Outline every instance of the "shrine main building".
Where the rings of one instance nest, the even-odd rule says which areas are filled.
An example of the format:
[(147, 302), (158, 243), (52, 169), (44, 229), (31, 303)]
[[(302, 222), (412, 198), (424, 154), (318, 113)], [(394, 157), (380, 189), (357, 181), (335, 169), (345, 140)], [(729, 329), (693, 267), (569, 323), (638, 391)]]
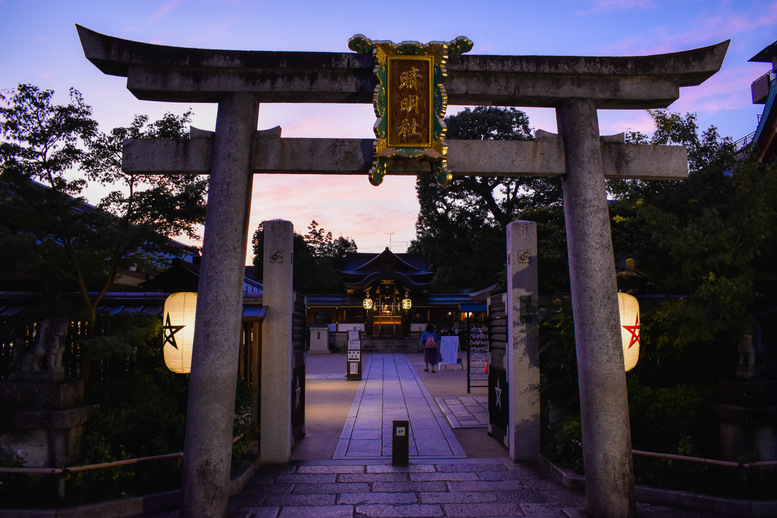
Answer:
[(307, 321), (312, 326), (329, 326), (330, 331), (342, 332), (353, 329), (362, 330), (365, 337), (382, 338), (417, 338), (430, 321), (438, 328), (451, 329), (459, 327), (473, 312), (484, 311), (486, 306), (477, 303), (473, 295), (437, 294), (430, 293), (430, 284), (435, 272), (430, 270), (424, 257), (413, 253), (394, 253), (387, 248), (379, 254), (361, 253), (348, 254), (342, 273), (345, 293), (337, 295), (307, 295)]

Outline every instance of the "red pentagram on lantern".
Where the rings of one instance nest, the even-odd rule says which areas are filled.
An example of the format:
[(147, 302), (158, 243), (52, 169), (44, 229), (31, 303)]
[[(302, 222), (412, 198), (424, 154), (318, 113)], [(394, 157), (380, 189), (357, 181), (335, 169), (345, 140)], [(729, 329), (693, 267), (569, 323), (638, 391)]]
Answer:
[(624, 325), (622, 326), (625, 330), (631, 334), (631, 338), (629, 344), (627, 348), (631, 348), (634, 344), (639, 344), (640, 336), (639, 338), (640, 331), (639, 316), (637, 313), (636, 318), (635, 325)]

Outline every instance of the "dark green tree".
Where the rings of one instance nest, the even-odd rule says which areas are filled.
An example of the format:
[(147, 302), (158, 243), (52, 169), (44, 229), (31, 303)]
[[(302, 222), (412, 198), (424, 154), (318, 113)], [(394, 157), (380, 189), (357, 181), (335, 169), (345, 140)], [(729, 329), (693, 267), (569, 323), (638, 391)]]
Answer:
[(633, 135), (630, 139), (655, 144), (682, 144), (688, 148), (689, 178), (678, 182), (650, 182), (634, 181), (612, 182), (611, 187), (617, 200), (612, 207), (615, 257), (634, 257), (640, 270), (647, 273), (662, 293), (681, 295), (663, 301), (644, 317), (642, 337), (645, 353), (659, 355), (667, 368), (673, 359), (679, 368), (693, 356), (700, 362), (693, 371), (700, 382), (715, 383), (720, 375), (733, 374), (739, 337), (755, 322), (766, 332), (774, 312), (774, 298), (777, 293), (777, 273), (771, 260), (777, 241), (773, 223), (777, 214), (777, 180), (774, 164), (760, 164), (736, 150), (730, 138), (722, 138), (714, 126), (700, 133), (695, 114), (680, 115), (663, 111), (650, 111), (657, 129), (650, 139), (642, 135)]
[[(140, 267), (158, 261), (170, 238), (182, 234), (196, 236), (196, 225), (204, 221), (206, 179), (189, 176), (142, 178), (121, 171), (121, 143), (124, 138), (186, 138), (190, 112), (179, 117), (169, 114), (159, 121), (149, 124), (146, 116), (138, 116), (128, 128), (117, 128), (106, 134), (100, 133), (88, 107), (78, 92), (71, 89), (69, 105), (54, 104), (53, 91), (20, 84), (16, 89), (0, 94), (0, 170), (2, 189), (0, 197), (0, 262), (6, 268), (22, 268), (37, 275), (52, 301), (58, 301), (63, 292), (74, 291), (80, 294), (91, 338), (97, 328), (97, 310), (103, 298), (123, 270), (134, 264)], [(85, 202), (84, 191), (88, 182), (118, 189), (108, 193), (95, 208)], [(83, 347), (82, 358), (93, 357), (94, 348)], [(83, 373), (88, 378), (88, 364), (86, 360)], [(66, 305), (59, 304), (59, 311), (66, 311)]]
[(204, 202), (207, 191), (207, 177), (203, 175), (149, 175), (122, 171), (122, 143), (128, 139), (170, 139), (179, 140), (188, 139), (191, 109), (179, 116), (168, 112), (159, 120), (150, 123), (148, 115), (136, 115), (129, 127), (116, 127), (108, 133), (100, 133), (91, 141), (88, 153), (83, 162), (88, 180), (108, 188), (120, 187), (122, 190), (113, 190), (101, 200), (99, 208), (125, 220), (130, 226), (154, 228), (156, 236), (186, 236), (193, 239), (199, 239), (198, 231), (200, 225), (204, 224)]
[[(456, 292), (481, 289), (504, 278), (505, 232), (508, 223), (517, 219), (535, 219), (542, 230), (539, 234), (544, 237), (551, 236), (557, 241), (563, 234), (563, 212), (561, 208), (560, 181), (541, 178), (469, 177), (455, 178), (447, 187), (441, 187), (430, 177), (419, 177), (416, 186), (420, 208), (416, 229), (416, 239), (411, 243), (410, 250), (425, 255), (436, 274), (432, 287), (438, 291)], [(473, 110), (467, 109), (445, 119), (448, 129), (447, 138), (451, 140), (533, 140), (527, 114), (513, 108), (478, 107)], [(556, 241), (553, 251), (546, 252), (545, 259), (566, 257), (565, 252), (559, 252)], [(548, 275), (547, 279), (554, 279), (553, 285), (543, 286), (547, 290), (556, 291), (558, 275)], [(560, 245), (565, 248), (565, 241), (561, 238)]]
[[(694, 114), (681, 115), (664, 111), (650, 111), (657, 129), (652, 135), (633, 133), (626, 137), (632, 143), (687, 146), (690, 176), (686, 180), (673, 182), (641, 181), (637, 180), (608, 182), (612, 197), (610, 209), (615, 260), (635, 258), (637, 268), (653, 282), (647, 289), (651, 296), (640, 300), (641, 348), (639, 365), (627, 374), (633, 446), (637, 449), (700, 456), (715, 455), (709, 451), (709, 400), (716, 398), (719, 378), (733, 376), (737, 360), (737, 347), (743, 333), (755, 326), (760, 329), (764, 347), (774, 349), (777, 339), (774, 298), (777, 294), (777, 276), (773, 261), (777, 240), (773, 224), (777, 211), (777, 164), (759, 164), (712, 127), (701, 131)], [(579, 448), (569, 448), (570, 438), (580, 440), (572, 310), (559, 301), (541, 322), (542, 395), (552, 408), (544, 449), (551, 456), (574, 466), (580, 454)], [(699, 483), (701, 470), (696, 467), (692, 478), (684, 468), (673, 466), (670, 473), (656, 463), (643, 470), (644, 459), (634, 463), (638, 477), (650, 484), (660, 483), (687, 490)]]
[[(308, 227), (308, 233), (303, 238), (310, 248), (313, 255), (318, 258), (330, 258), (340, 261), (344, 259), (347, 253), (356, 252), (357, 248), (355, 242), (351, 239), (340, 236), (334, 239), (332, 233), (319, 226), (314, 219)], [(334, 266), (343, 266), (341, 264)]]
[(71, 89), (69, 105), (54, 105), (52, 91), (41, 91), (33, 85), (19, 85), (16, 90), (0, 92), (0, 222), (0, 263), (7, 272), (23, 266), (26, 271), (36, 274), (52, 299), (56, 299), (62, 288), (67, 285), (64, 278), (71, 274), (70, 267), (77, 252), (76, 237), (87, 227), (100, 224), (99, 218), (92, 218), (97, 211), (90, 210), (81, 194), (86, 185), (86, 180), (68, 174), (85, 156), (88, 144), (97, 132), (97, 123), (91, 119), (91, 110), (77, 91)]

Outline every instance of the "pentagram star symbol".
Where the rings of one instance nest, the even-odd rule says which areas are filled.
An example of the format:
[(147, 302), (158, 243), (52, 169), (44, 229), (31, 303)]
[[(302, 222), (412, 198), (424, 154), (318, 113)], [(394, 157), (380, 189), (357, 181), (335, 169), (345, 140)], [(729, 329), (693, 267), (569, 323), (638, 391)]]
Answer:
[(299, 377), (296, 377), (295, 399), (295, 410), (300, 408), (301, 404), (301, 391), (302, 391), (299, 380)]
[(179, 331), (185, 327), (184, 325), (172, 325), (170, 321), (170, 316), (168, 312), (166, 319), (165, 325), (163, 327), (163, 333), (164, 341), (163, 346), (169, 343), (173, 348), (178, 349), (176, 341), (174, 335)]
[(639, 344), (640, 336), (639, 338), (640, 330), (639, 319), (639, 315), (637, 315), (636, 320), (634, 325), (624, 325), (622, 326), (625, 330), (631, 334), (630, 342), (627, 348), (631, 348), (634, 344)]
[(500, 380), (498, 379), (495, 387), (494, 388), (496, 396), (496, 407), (500, 408), (501, 410), (501, 395), (503, 390), (500, 386)]

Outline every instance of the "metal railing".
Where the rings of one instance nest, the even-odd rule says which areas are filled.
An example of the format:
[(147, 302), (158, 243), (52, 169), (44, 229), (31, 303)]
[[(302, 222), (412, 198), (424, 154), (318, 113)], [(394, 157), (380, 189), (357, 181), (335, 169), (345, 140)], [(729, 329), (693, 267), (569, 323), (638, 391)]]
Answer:
[(52, 475), (65, 475), (78, 472), (109, 468), (141, 463), (142, 462), (180, 458), (184, 456), (182, 451), (177, 453), (165, 454), (161, 455), (142, 457), (102, 463), (69, 467), (0, 467), (0, 473), (21, 474)]
[[(178, 452), (166, 454), (127, 459), (101, 463), (68, 467), (4, 467), (0, 466), (0, 473), (23, 475), (57, 475), (57, 492), (59, 500), (64, 500), (65, 494), (65, 480), (68, 475), (73, 473), (119, 467), (153, 461), (169, 460), (174, 459), (183, 458), (184, 452)], [(246, 431), (233, 438), (232, 444), (235, 444), (247, 436)]]
[[(669, 460), (674, 460), (718, 466), (726, 467), (743, 468), (747, 469), (761, 467), (772, 467), (777, 466), (777, 460), (770, 461), (738, 462), (689, 456), (665, 453), (650, 452), (632, 449), (632, 455)], [(578, 440), (572, 440), (572, 443), (582, 449), (582, 442)]]
[(777, 466), (777, 460), (773, 461), (738, 462), (687, 456), (673, 454), (649, 452), (638, 450), (632, 450), (632, 455), (670, 460), (674, 460), (718, 466), (749, 469), (759, 467), (770, 467)]
[(734, 146), (737, 151), (739, 151), (753, 142), (754, 138), (756, 132), (754, 131), (749, 134), (739, 139), (734, 142)]

